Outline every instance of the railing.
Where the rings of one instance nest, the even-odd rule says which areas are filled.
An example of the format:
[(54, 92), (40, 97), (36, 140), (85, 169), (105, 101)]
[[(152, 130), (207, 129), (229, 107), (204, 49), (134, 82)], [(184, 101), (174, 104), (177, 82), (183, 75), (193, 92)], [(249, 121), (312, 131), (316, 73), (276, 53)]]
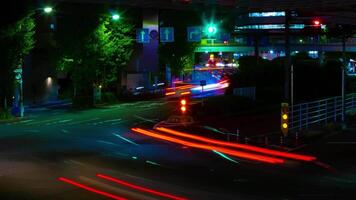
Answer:
[(256, 100), (256, 87), (246, 87), (242, 88), (234, 88), (233, 91), (233, 95), (237, 96), (241, 96), (249, 98), (253, 100)]
[(352, 93), (354, 94), (349, 94), (345, 96), (345, 103), (343, 108), (342, 103), (342, 97), (340, 96), (325, 99), (304, 103), (299, 104), (289, 107), (289, 131), (296, 130), (308, 129), (309, 126), (316, 124), (322, 124), (322, 123), (326, 124), (330, 122), (336, 122), (342, 120), (344, 113), (356, 109), (356, 93)]

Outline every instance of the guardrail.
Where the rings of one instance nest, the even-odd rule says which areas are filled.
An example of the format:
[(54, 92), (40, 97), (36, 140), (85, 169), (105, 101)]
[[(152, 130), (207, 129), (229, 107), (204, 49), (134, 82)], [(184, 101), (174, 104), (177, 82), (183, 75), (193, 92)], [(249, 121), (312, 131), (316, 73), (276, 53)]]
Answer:
[[(356, 108), (356, 93), (354, 93), (345, 95), (345, 103), (342, 107), (342, 97), (340, 96), (325, 99), (304, 103), (299, 104), (289, 107), (289, 131), (307, 129), (310, 125), (332, 122), (336, 122), (342, 120), (343, 114)], [(345, 111), (342, 111), (344, 107)]]

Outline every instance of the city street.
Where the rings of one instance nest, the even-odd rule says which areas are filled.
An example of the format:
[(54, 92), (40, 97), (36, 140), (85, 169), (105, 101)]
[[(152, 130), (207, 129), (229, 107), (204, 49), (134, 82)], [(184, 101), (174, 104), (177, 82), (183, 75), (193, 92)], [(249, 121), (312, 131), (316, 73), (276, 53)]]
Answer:
[(62, 109), (44, 109), (35, 112), (27, 118), (20, 121), (0, 124), (1, 158), (1, 196), (5, 199), (107, 199), (101, 195), (77, 188), (57, 179), (63, 177), (123, 197), (131, 199), (161, 199), (154, 195), (142, 192), (99, 178), (96, 174), (104, 174), (135, 184), (189, 199), (268, 199), (272, 198), (281, 199), (292, 195), (299, 199), (323, 199), (327, 196), (339, 199), (355, 193), (356, 181), (356, 175), (355, 161), (353, 157), (356, 151), (356, 136), (350, 133), (345, 133), (349, 138), (345, 143), (343, 137), (333, 136), (314, 145), (305, 147), (299, 150), (308, 155), (315, 155), (319, 159), (314, 163), (289, 161), (281, 165), (268, 164), (232, 157), (228, 160), (211, 151), (200, 150), (158, 140), (133, 133), (129, 128), (138, 127), (152, 128), (155, 123), (165, 118), (175, 104), (162, 101), (126, 103), (82, 111), (77, 111)]

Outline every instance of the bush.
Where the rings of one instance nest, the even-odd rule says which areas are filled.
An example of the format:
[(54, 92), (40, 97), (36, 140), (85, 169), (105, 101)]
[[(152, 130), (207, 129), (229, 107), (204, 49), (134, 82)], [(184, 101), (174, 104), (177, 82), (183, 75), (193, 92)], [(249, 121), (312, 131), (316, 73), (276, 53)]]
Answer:
[(0, 110), (0, 120), (12, 119), (11, 118), (13, 117), (10, 112), (9, 110), (5, 110), (5, 111)]
[(103, 93), (102, 94), (102, 102), (109, 103), (115, 103), (117, 102), (117, 98), (114, 93), (110, 92), (105, 92)]

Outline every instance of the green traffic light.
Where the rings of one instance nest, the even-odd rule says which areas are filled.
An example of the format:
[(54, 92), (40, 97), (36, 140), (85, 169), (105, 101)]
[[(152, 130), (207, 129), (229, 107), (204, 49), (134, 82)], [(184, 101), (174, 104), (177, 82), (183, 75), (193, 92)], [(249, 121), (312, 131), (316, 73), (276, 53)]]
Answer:
[(207, 28), (208, 34), (213, 35), (217, 33), (217, 28), (214, 24), (210, 24), (210, 26), (209, 24)]
[(117, 14), (113, 14), (112, 17), (113, 20), (116, 21), (120, 19), (120, 15)]
[(49, 14), (49, 13), (53, 12), (53, 8), (48, 6), (43, 9), (45, 13)]

